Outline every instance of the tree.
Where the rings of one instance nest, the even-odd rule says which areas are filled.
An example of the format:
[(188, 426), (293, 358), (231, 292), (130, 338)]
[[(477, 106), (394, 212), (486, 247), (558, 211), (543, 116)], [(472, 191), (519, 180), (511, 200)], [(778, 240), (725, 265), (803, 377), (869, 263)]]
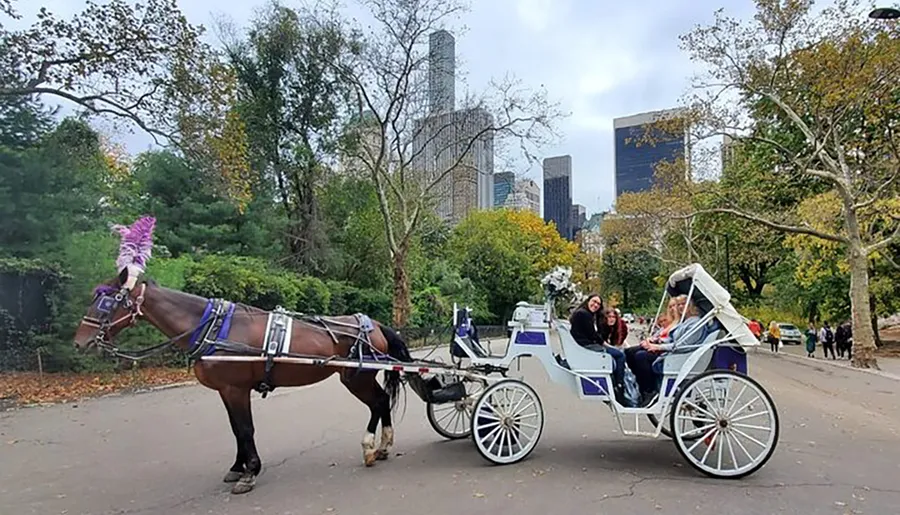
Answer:
[(472, 213), (454, 229), (450, 242), (451, 256), (463, 276), (469, 279), (486, 295), (488, 306), (497, 321), (507, 320), (517, 302), (530, 299), (541, 292), (539, 280), (555, 266), (574, 266), (578, 252), (576, 245), (563, 239), (552, 224), (546, 223), (532, 211), (501, 209)]
[[(528, 158), (530, 149), (552, 136), (552, 125), (559, 114), (543, 92), (528, 93), (513, 78), (497, 83), (483, 95), (466, 97), (460, 106), (453, 105), (452, 97), (443, 96), (432, 104), (429, 86), (426, 49), (430, 35), (445, 26), (447, 20), (465, 9), (459, 1), (422, 0), (413, 2), (405, 0), (361, 0), (375, 20), (375, 29), (353, 31), (359, 42), (347, 59), (337, 64), (343, 76), (353, 86), (353, 123), (348, 131), (346, 153), (375, 185), (392, 262), (394, 325), (405, 326), (411, 309), (407, 264), (411, 243), (425, 211), (436, 207), (436, 199), (444, 203), (439, 210), (459, 218), (472, 207), (458, 204), (462, 198), (475, 199), (471, 178), (484, 171), (485, 163), (473, 163), (477, 149), (489, 155), (505, 143), (517, 142)], [(471, 184), (471, 194), (449, 195), (450, 184), (456, 181)], [(452, 62), (441, 62), (439, 66), (453, 66)], [(437, 75), (445, 69), (434, 69)]]
[(375, 190), (371, 182), (363, 178), (341, 175), (335, 175), (328, 178), (321, 189), (320, 200), (323, 227), (328, 233), (331, 246), (327, 255), (325, 273), (330, 277), (345, 281), (364, 288), (385, 289), (390, 283), (390, 259), (382, 227), (382, 221)]
[(169, 151), (156, 151), (140, 154), (131, 168), (130, 178), (134, 184), (123, 206), (133, 217), (145, 213), (153, 213), (159, 223), (154, 238), (158, 245), (166, 248), (171, 255), (177, 258), (183, 254), (228, 253), (249, 256), (275, 257), (281, 249), (274, 230), (277, 226), (267, 215), (273, 215), (268, 202), (256, 196), (244, 212), (240, 212), (232, 203), (218, 196), (213, 188), (203, 180), (202, 171), (192, 168), (187, 160)]
[(634, 240), (622, 236), (627, 233), (626, 228), (634, 221), (616, 217), (606, 217), (601, 227), (601, 233), (604, 243), (601, 272), (602, 293), (609, 298), (614, 294), (621, 295), (621, 304), (627, 309), (635, 309), (646, 305), (656, 293), (655, 279), (665, 272), (662, 263), (649, 246), (634, 245)]
[(321, 183), (327, 157), (333, 154), (337, 143), (341, 119), (345, 109), (348, 89), (338, 76), (333, 65), (347, 49), (348, 44), (338, 27), (314, 19), (312, 15), (282, 6), (278, 1), (271, 1), (254, 21), (246, 39), (231, 35), (225, 46), (229, 60), (236, 71), (238, 83), (239, 109), (246, 124), (253, 164), (261, 177), (274, 182), (287, 222), (287, 238), (293, 265), (306, 272), (321, 272), (326, 266), (324, 255), (325, 239), (321, 225), (315, 190)]
[(100, 201), (103, 190), (102, 181), (107, 172), (103, 158), (98, 134), (80, 120), (66, 119), (51, 132), (43, 136), (39, 146), (17, 151), (0, 147), (0, 248), (5, 253), (20, 257), (37, 257), (56, 249), (67, 234), (92, 227), (104, 212)]
[(871, 24), (854, 2), (841, 1), (817, 14), (811, 11), (811, 0), (757, 0), (757, 14), (753, 22), (743, 23), (717, 12), (713, 25), (698, 28), (681, 38), (692, 59), (707, 64), (707, 73), (698, 79), (689, 103), (697, 140), (713, 135), (726, 135), (737, 141), (749, 140), (766, 146), (777, 159), (777, 173), (810, 180), (833, 192), (833, 201), (840, 205), (839, 225), (833, 230), (818, 230), (785, 212), (782, 216), (756, 212), (727, 197), (711, 211), (727, 213), (779, 230), (834, 242), (846, 249), (851, 281), (850, 293), (855, 347), (853, 366), (877, 368), (874, 334), (870, 322), (868, 259), (881, 253), (900, 236), (900, 211), (897, 179), (900, 169), (896, 114), (900, 97), (900, 28), (895, 24)]

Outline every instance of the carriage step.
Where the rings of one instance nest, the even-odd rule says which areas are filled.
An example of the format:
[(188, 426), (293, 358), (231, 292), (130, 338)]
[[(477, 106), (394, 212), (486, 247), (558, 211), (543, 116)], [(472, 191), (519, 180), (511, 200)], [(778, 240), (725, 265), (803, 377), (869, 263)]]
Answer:
[(431, 402), (436, 404), (459, 401), (465, 398), (467, 394), (464, 384), (461, 382), (454, 382), (442, 388), (436, 389), (431, 392)]

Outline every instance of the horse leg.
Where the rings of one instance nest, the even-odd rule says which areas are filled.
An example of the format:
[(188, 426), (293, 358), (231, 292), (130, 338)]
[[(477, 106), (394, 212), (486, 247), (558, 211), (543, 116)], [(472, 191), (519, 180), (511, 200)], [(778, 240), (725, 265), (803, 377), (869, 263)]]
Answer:
[(394, 442), (394, 430), (392, 426), (390, 399), (387, 393), (373, 378), (374, 388), (376, 392), (376, 406), (375, 410), (379, 413), (381, 419), (382, 431), (380, 442), (376, 454), (376, 460), (386, 460), (390, 454), (390, 449)]
[(231, 408), (223, 392), (219, 392), (225, 406), (233, 433), (235, 437), (237, 448), (237, 455), (234, 463), (224, 477), (223, 481), (227, 483), (235, 483), (242, 477), (245, 471), (246, 455), (237, 424)]
[(232, 488), (232, 494), (241, 494), (249, 492), (254, 488), (256, 479), (261, 470), (261, 461), (255, 446), (250, 396), (250, 389), (229, 386), (221, 389), (220, 394), (233, 416), (239, 448), (243, 448), (245, 460), (243, 464), (244, 468), (241, 476)]
[[(378, 404), (378, 394), (375, 388), (384, 393), (378, 385), (376, 379), (376, 372), (361, 372), (346, 370), (341, 375), (341, 381), (348, 390), (370, 408), (370, 417), (365, 434), (361, 443), (363, 451), (364, 464), (368, 467), (374, 465), (378, 457), (378, 450), (375, 443), (375, 434), (379, 421), (382, 417)], [(393, 436), (391, 431), (391, 441)]]

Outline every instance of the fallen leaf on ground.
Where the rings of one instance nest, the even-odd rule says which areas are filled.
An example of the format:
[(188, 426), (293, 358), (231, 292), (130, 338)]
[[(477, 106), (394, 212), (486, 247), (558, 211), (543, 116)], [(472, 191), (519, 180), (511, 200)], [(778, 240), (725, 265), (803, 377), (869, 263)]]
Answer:
[(68, 402), (113, 393), (136, 390), (194, 380), (193, 372), (183, 368), (146, 368), (132, 371), (113, 372), (106, 374), (78, 374), (74, 373), (44, 374), (43, 378), (36, 372), (8, 372), (0, 373), (0, 399), (7, 399), (19, 405)]

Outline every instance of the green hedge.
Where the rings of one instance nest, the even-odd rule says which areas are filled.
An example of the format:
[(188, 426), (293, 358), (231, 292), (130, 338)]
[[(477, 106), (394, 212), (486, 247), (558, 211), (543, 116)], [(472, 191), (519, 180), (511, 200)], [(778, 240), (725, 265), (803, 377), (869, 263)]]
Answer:
[(263, 260), (249, 257), (218, 255), (201, 258), (184, 269), (184, 290), (204, 297), (219, 297), (244, 303), (268, 310), (281, 306), (287, 309), (310, 314), (345, 314), (361, 312), (380, 320), (385, 320), (390, 316), (391, 304), (390, 296), (381, 291), (360, 289), (342, 282), (332, 281), (324, 282), (318, 278), (299, 275), (285, 270), (274, 268)]

